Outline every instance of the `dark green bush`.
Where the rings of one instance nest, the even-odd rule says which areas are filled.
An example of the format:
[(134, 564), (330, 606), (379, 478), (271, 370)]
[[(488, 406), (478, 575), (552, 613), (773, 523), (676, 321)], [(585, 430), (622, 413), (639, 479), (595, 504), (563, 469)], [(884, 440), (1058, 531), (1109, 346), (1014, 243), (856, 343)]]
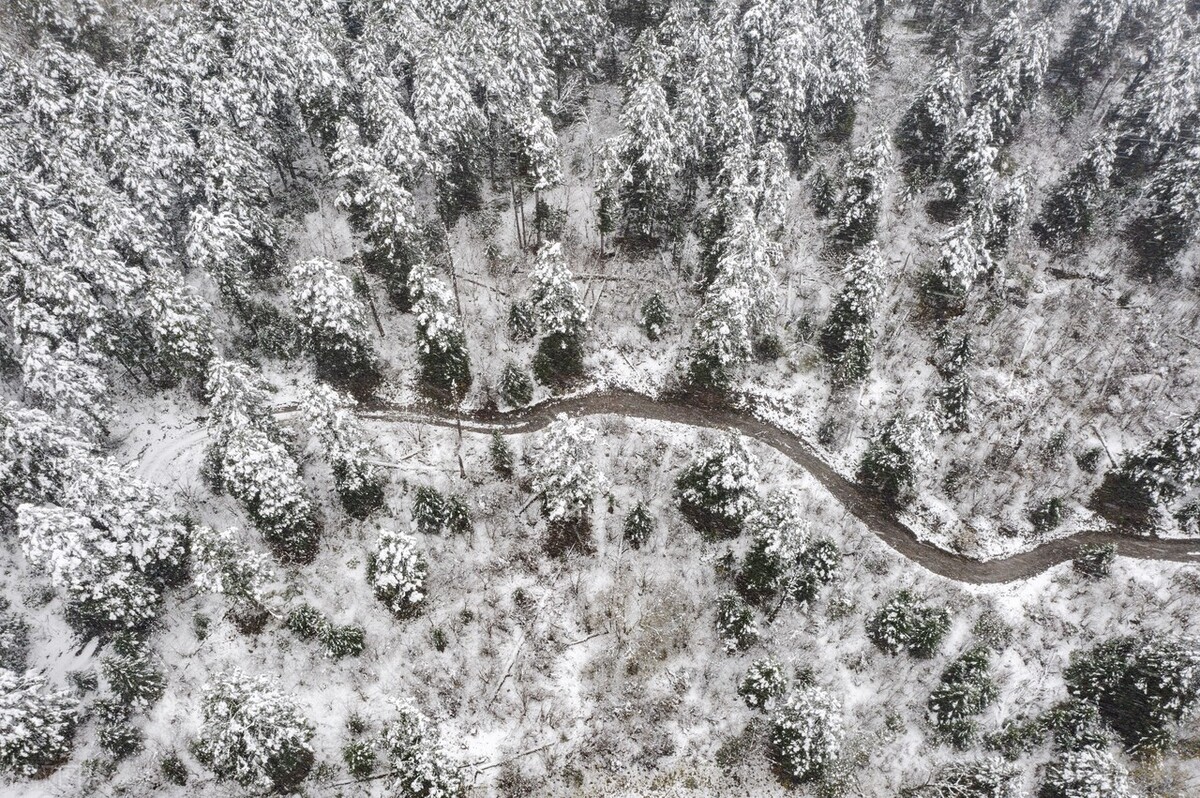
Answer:
[(661, 339), (672, 319), (669, 309), (660, 294), (656, 293), (645, 300), (641, 308), (641, 315), (640, 326), (649, 341), (655, 342)]
[(927, 706), (934, 716), (934, 725), (938, 735), (960, 750), (966, 750), (974, 741), (978, 731), (974, 717), (997, 699), (998, 690), (990, 674), (989, 651), (982, 647), (975, 647), (966, 652), (950, 664), (943, 673), (939, 684), (933, 692)]
[(1030, 520), (1037, 532), (1048, 532), (1058, 527), (1063, 520), (1065, 508), (1063, 500), (1058, 497), (1051, 497), (1034, 504), (1029, 513)]
[(499, 476), (506, 479), (511, 478), (514, 473), (514, 457), (512, 451), (499, 432), (494, 432), (489, 447), (489, 454), (493, 471)]
[(502, 400), (508, 405), (514, 407), (520, 407), (528, 404), (532, 401), (534, 389), (533, 384), (529, 376), (513, 363), (509, 362), (505, 367), (502, 373), (500, 383), (500, 392)]
[(935, 653), (950, 627), (950, 615), (945, 609), (928, 606), (907, 590), (902, 590), (894, 596), (868, 620), (867, 631), (870, 638), (882, 651), (893, 654), (905, 651), (918, 659), (928, 659)]
[(517, 301), (511, 305), (508, 317), (508, 325), (509, 335), (512, 340), (519, 343), (531, 340), (536, 335), (537, 329), (536, 321), (532, 309), (528, 303), (523, 301)]
[(345, 745), (342, 750), (343, 759), (351, 776), (359, 781), (370, 776), (375, 765), (376, 755), (372, 744), (365, 741), (354, 741)]
[(1106, 544), (1086, 545), (1081, 547), (1077, 556), (1073, 561), (1073, 570), (1092, 578), (1102, 578), (1109, 575), (1116, 558), (1116, 544)]
[(654, 521), (644, 502), (638, 502), (626, 516), (624, 520), (623, 530), (625, 539), (633, 549), (639, 549), (648, 541), (654, 530)]
[(728, 593), (720, 597), (717, 602), (717, 617), (716, 621), (718, 634), (728, 652), (743, 651), (747, 649), (757, 641), (759, 636), (751, 607), (737, 593)]
[(361, 626), (351, 625), (339, 626), (331, 624), (325, 624), (319, 632), (320, 642), (327, 655), (336, 660), (349, 656), (358, 656), (363, 651), (365, 644), (365, 631)]
[(316, 638), (327, 625), (327, 621), (319, 611), (310, 605), (302, 604), (290, 612), (286, 619), (285, 624), (288, 629), (302, 639), (309, 640)]

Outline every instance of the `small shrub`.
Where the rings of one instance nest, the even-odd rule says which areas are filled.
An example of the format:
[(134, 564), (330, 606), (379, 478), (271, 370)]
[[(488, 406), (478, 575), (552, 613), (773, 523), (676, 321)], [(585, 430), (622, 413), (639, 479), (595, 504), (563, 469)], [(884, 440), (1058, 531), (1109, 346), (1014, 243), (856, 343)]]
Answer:
[(440, 652), (444, 652), (448, 646), (448, 640), (444, 630), (440, 627), (435, 627), (431, 634), (432, 643), (436, 651)]
[(0, 596), (0, 667), (16, 672), (24, 672), (29, 650), (29, 624), (17, 614), (8, 611), (8, 601)]
[(384, 733), (384, 744), (389, 753), (397, 777), (395, 793), (428, 798), (457, 798), (463, 794), (463, 786), (458, 775), (459, 767), (450, 757), (437, 731), (419, 711), (410, 707), (401, 708), (401, 715)]
[(514, 363), (508, 362), (502, 372), (500, 382), (500, 394), (504, 403), (512, 407), (521, 407), (530, 403), (533, 398), (534, 389), (532, 379)]
[(1091, 702), (1074, 699), (1059, 702), (1047, 711), (1042, 719), (1042, 728), (1053, 733), (1055, 750), (1060, 752), (1077, 751), (1095, 747), (1105, 748), (1113, 741), (1097, 706)]
[(819, 166), (813, 173), (810, 179), (810, 199), (813, 205), (814, 215), (818, 218), (825, 218), (830, 214), (836, 204), (836, 188), (824, 166)]
[(140, 751), (144, 744), (144, 736), (140, 729), (133, 727), (129, 721), (129, 707), (105, 700), (97, 701), (93, 707), (93, 711), (98, 721), (97, 739), (101, 748), (115, 760), (119, 761)]
[(493, 471), (502, 478), (507, 479), (512, 477), (514, 473), (514, 457), (512, 451), (499, 432), (494, 432), (489, 447), (489, 454)]
[(783, 695), (787, 687), (787, 682), (782, 667), (772, 659), (756, 659), (751, 665), (738, 688), (738, 694), (750, 709), (770, 710), (777, 699)]
[(353, 735), (359, 735), (365, 732), (367, 728), (367, 722), (359, 713), (355, 712), (348, 716), (346, 724), (347, 730)]
[(1039, 532), (1048, 532), (1058, 527), (1062, 522), (1064, 515), (1064, 503), (1060, 497), (1050, 497), (1034, 505), (1030, 511), (1029, 518), (1035, 530)]
[(1087, 473), (1096, 473), (1099, 466), (1102, 454), (1102, 450), (1098, 447), (1094, 447), (1080, 453), (1076, 457), (1076, 462), (1080, 469)]
[(326, 653), (332, 659), (339, 660), (347, 656), (358, 656), (363, 651), (365, 643), (365, 631), (361, 626), (351, 625), (339, 626), (327, 623), (320, 631), (320, 642)]
[(311, 640), (317, 637), (329, 623), (317, 609), (307, 604), (302, 604), (289, 613), (285, 622), (287, 628), (303, 640)]
[(1116, 547), (1114, 543), (1082, 546), (1073, 562), (1074, 570), (1086, 576), (1093, 578), (1102, 578), (1111, 574), (1111, 570), (1116, 558)]
[(161, 759), (159, 769), (165, 779), (171, 784), (178, 786), (186, 786), (189, 774), (187, 767), (180, 757), (173, 751), (167, 754)]
[(758, 641), (759, 634), (751, 607), (737, 593), (729, 593), (720, 597), (717, 602), (717, 632), (727, 652), (744, 651)]
[(786, 351), (779, 337), (772, 334), (763, 336), (755, 340), (753, 344), (754, 355), (756, 360), (760, 363), (766, 363), (774, 361), (785, 356)]
[(919, 659), (928, 659), (935, 653), (950, 627), (950, 614), (944, 609), (927, 606), (908, 590), (902, 590), (890, 599), (867, 623), (867, 633), (876, 646), (887, 653), (894, 654), (904, 651)]
[(373, 745), (365, 741), (353, 741), (343, 747), (342, 752), (343, 759), (351, 776), (359, 781), (371, 776), (375, 764), (376, 756)]
[(1006, 648), (1011, 642), (1013, 630), (995, 610), (988, 608), (983, 610), (973, 627), (972, 631), (981, 644), (993, 651), (999, 652)]
[(1134, 794), (1130, 788), (1127, 771), (1106, 748), (1088, 748), (1077, 751), (1068, 752), (1050, 762), (1047, 768), (1046, 777), (1038, 794), (1038, 798), (1131, 798)]
[(1040, 746), (1045, 735), (1045, 724), (1038, 718), (1031, 719), (1023, 715), (1007, 719), (1002, 724), (1000, 730), (987, 735), (984, 740), (984, 746), (999, 753), (1006, 761), (1013, 762), (1034, 751)]
[(623, 531), (625, 539), (633, 549), (639, 549), (648, 541), (654, 530), (654, 521), (644, 502), (638, 502), (626, 516), (624, 520)]
[(649, 341), (655, 342), (661, 339), (672, 319), (669, 309), (660, 294), (655, 293), (646, 300), (641, 307), (641, 315), (640, 326)]

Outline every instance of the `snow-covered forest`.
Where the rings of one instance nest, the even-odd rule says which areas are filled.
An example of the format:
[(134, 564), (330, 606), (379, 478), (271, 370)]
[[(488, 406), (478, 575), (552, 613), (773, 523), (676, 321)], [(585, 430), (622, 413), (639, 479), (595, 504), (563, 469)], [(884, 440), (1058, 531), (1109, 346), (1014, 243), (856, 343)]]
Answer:
[(0, 796), (769, 796), (948, 798), (1184, 798), (1200, 792), (1200, 2), (1166, 0), (2, 0), (0, 13)]

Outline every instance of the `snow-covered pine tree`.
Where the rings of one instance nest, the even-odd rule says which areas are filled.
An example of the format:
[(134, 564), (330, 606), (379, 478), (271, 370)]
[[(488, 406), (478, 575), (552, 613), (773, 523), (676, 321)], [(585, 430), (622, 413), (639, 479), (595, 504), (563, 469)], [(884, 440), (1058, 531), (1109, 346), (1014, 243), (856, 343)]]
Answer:
[(1022, 787), (1022, 774), (1015, 765), (997, 756), (969, 762), (954, 762), (943, 767), (926, 783), (905, 792), (906, 798), (959, 798), (963, 796), (986, 796), (990, 798), (1021, 798), (1026, 794)]
[(19, 505), (24, 503), (41, 504), (57, 503), (80, 468), (94, 456), (91, 447), (77, 429), (69, 427), (42, 411), (23, 407), (11, 402), (0, 408), (0, 510), (7, 520), (14, 516)]
[(413, 308), (417, 324), (417, 344), (422, 386), (434, 396), (460, 401), (471, 386), (472, 378), (464, 331), (457, 313), (454, 295), (444, 281), (435, 274), (429, 265), (422, 263), (414, 267), (409, 278), (414, 301)]
[(314, 733), (313, 726), (301, 713), (294, 700), (279, 691), (268, 678), (250, 676), (238, 670), (215, 674), (205, 687), (201, 705), (203, 724), (196, 749), (197, 757), (220, 777), (258, 790), (291, 791), (308, 775), (313, 763), (313, 750), (310, 742)]
[(1048, 764), (1044, 780), (1038, 794), (1040, 798), (1133, 798), (1135, 794), (1130, 785), (1126, 768), (1105, 748), (1088, 747), (1078, 751), (1066, 751)]
[(1007, 253), (1013, 234), (1019, 229), (1028, 210), (1028, 190), (1026, 181), (1021, 175), (1006, 181), (995, 183), (970, 212), (975, 219), (990, 258), (998, 259)]
[(588, 327), (588, 313), (562, 250), (562, 245), (556, 241), (542, 245), (530, 277), (531, 287), (530, 299), (534, 312), (538, 329), (542, 336), (533, 365), (534, 375), (543, 385), (560, 386), (583, 374), (583, 343)]
[(1121, 465), (1121, 475), (1139, 494), (1138, 499), (1148, 505), (1170, 502), (1200, 483), (1200, 410), (1186, 417), (1175, 427), (1125, 457)]
[(590, 526), (589, 514), (595, 495), (606, 488), (607, 480), (595, 462), (596, 431), (570, 419), (561, 413), (540, 436), (533, 454), (531, 472), (533, 490), (542, 500), (542, 515), (552, 527), (558, 527), (582, 535)]
[(403, 617), (415, 614), (425, 600), (425, 581), (428, 570), (426, 560), (417, 547), (417, 541), (412, 535), (399, 530), (385, 528), (380, 530), (376, 550), (368, 561), (368, 582), (372, 585), (376, 597), (398, 616)]
[(394, 775), (393, 792), (398, 795), (426, 798), (461, 798), (465, 791), (459, 773), (460, 767), (452, 757), (440, 732), (410, 701), (398, 706), (399, 715), (383, 734), (383, 742), (391, 760)]
[(672, 183), (679, 167), (673, 118), (661, 80), (663, 67), (655, 34), (649, 29), (640, 35), (631, 55), (626, 95), (619, 118), (621, 129), (615, 147), (622, 167), (615, 198), (620, 209), (626, 235), (635, 238), (653, 238), (662, 233), (665, 222), (669, 218)]
[(895, 146), (903, 154), (902, 169), (909, 181), (918, 186), (931, 182), (940, 171), (952, 135), (961, 125), (964, 117), (965, 97), (961, 69), (952, 59), (942, 58), (937, 62), (929, 79), (902, 119), (894, 135)]
[(842, 251), (851, 251), (865, 245), (875, 238), (883, 196), (883, 189), (891, 158), (891, 150), (888, 136), (880, 132), (863, 145), (853, 150), (845, 169), (846, 181), (843, 194), (836, 209), (831, 237), (835, 247)]
[(961, 313), (972, 288), (977, 280), (990, 273), (994, 267), (984, 241), (972, 219), (957, 224), (948, 231), (942, 242), (939, 260), (924, 277), (922, 287), (923, 300), (935, 314), (944, 317)]
[(1055, 74), (1057, 81), (1064, 81), (1073, 91), (1078, 91), (1090, 81), (1100, 76), (1115, 55), (1120, 39), (1128, 30), (1129, 24), (1128, 13), (1132, 4), (1129, 0), (1082, 0), (1074, 16), (1070, 32), (1064, 45), (1052, 63), (1051, 71)]
[(1115, 142), (1110, 134), (1102, 134), (1092, 141), (1083, 157), (1051, 189), (1032, 228), (1040, 244), (1058, 254), (1065, 254), (1078, 250), (1090, 236), (1094, 230), (1111, 182), (1115, 155)]
[(270, 592), (269, 587), (275, 576), (267, 556), (254, 551), (241, 541), (239, 530), (232, 528), (216, 530), (206, 526), (197, 526), (190, 533), (192, 575), (196, 585), (206, 591), (224, 596), (229, 605), (228, 612), (230, 618), (241, 631), (256, 631), (261, 628), (269, 613)]
[(975, 87), (970, 99), (970, 109), (988, 107), (991, 126), (991, 142), (1001, 148), (1011, 143), (1024, 116), (1028, 112), (1042, 85), (1049, 59), (1049, 36), (1046, 27), (1040, 23), (1032, 25), (1022, 18), (1019, 4), (1014, 4), (1009, 12), (996, 21), (989, 32), (976, 74)]
[(821, 131), (834, 140), (845, 141), (851, 136), (856, 116), (856, 105), (864, 93), (868, 83), (868, 54), (866, 38), (866, 23), (862, 15), (862, 4), (856, 0), (824, 0), (818, 4), (819, 37), (822, 47), (822, 55), (820, 79), (813, 88), (821, 99), (818, 118)]
[(776, 0), (761, 0), (749, 6), (742, 18), (742, 36), (746, 45), (751, 76), (747, 94), (760, 140), (777, 140), (783, 142), (792, 158), (800, 164), (807, 164), (812, 156), (826, 111), (836, 112), (832, 98), (826, 94), (826, 87), (832, 82), (822, 45), (824, 31), (814, 2), (781, 3)]
[(78, 718), (78, 700), (67, 691), (48, 689), (45, 677), (28, 672), (22, 675), (0, 667), (0, 770), (21, 779), (45, 777), (69, 758)]
[(858, 467), (857, 480), (876, 490), (888, 501), (901, 506), (911, 501), (919, 466), (924, 453), (923, 436), (923, 425), (919, 419), (898, 414), (885, 423), (871, 441)]
[(1127, 238), (1141, 266), (1147, 273), (1155, 275), (1169, 274), (1173, 269), (1174, 260), (1197, 238), (1197, 230), (1200, 226), (1200, 143), (1177, 147), (1158, 168), (1146, 190), (1146, 203), (1129, 226)]
[(999, 692), (990, 672), (990, 653), (986, 647), (976, 646), (969, 649), (950, 663), (943, 672), (939, 683), (932, 693), (927, 705), (933, 717), (933, 724), (938, 736), (948, 741), (959, 750), (966, 750), (975, 742), (978, 732), (975, 717), (996, 700)]
[(344, 509), (353, 518), (364, 519), (383, 505), (385, 480), (382, 471), (370, 461), (371, 448), (366, 440), (364, 431), (354, 412), (355, 402), (352, 397), (321, 383), (315, 383), (304, 395), (301, 407), (308, 431), (322, 447), (323, 455), (333, 470), (335, 488)]
[(993, 118), (998, 112), (993, 106), (986, 104), (974, 104), (964, 123), (955, 131), (948, 144), (943, 166), (943, 175), (945, 179), (946, 215), (952, 218), (959, 216), (972, 204), (984, 196), (997, 179), (996, 164), (999, 152), (993, 129)]
[(823, 353), (833, 369), (834, 386), (842, 387), (854, 385), (865, 379), (870, 369), (874, 337), (873, 321), (882, 292), (883, 265), (878, 246), (872, 241), (850, 256), (845, 266), (845, 283), (821, 332), (820, 341)]
[(331, 261), (317, 258), (295, 262), (289, 272), (292, 309), (300, 324), (306, 344), (315, 357), (317, 377), (349, 390), (356, 398), (365, 399), (373, 395), (382, 379), (373, 345), (367, 330), (366, 309), (355, 293), (351, 280)]
[(211, 315), (212, 309), (198, 294), (185, 284), (177, 273), (164, 268), (152, 270), (146, 282), (141, 303), (144, 307), (145, 327), (149, 339), (147, 348), (150, 360), (161, 381), (169, 384), (184, 378), (201, 378), (214, 351)]
[(832, 694), (817, 686), (802, 687), (788, 695), (784, 703), (772, 714), (770, 736), (771, 744), (780, 765), (790, 777), (801, 783), (819, 781), (833, 764), (838, 755), (844, 734), (841, 704)]
[(944, 381), (937, 395), (939, 412), (942, 429), (948, 432), (963, 432), (969, 430), (972, 390), (969, 369), (973, 360), (971, 337), (969, 333), (963, 335), (942, 362), (937, 367)]
[(434, 37), (417, 53), (413, 74), (412, 102), (414, 122), (424, 141), (428, 166), (439, 192), (439, 213), (449, 226), (461, 214), (477, 207), (480, 201), (477, 170), (475, 165), (485, 123), (484, 116), (475, 104), (460, 56), (460, 44), (448, 33), (440, 38)]
[(702, 532), (716, 538), (737, 536), (741, 532), (747, 516), (756, 508), (758, 482), (757, 459), (747, 450), (740, 436), (731, 432), (700, 452), (692, 462), (682, 470), (675, 483), (675, 496), (685, 517)]
[(836, 545), (826, 538), (817, 538), (812, 535), (799, 495), (789, 492), (774, 492), (766, 497), (746, 518), (745, 526), (752, 539), (737, 577), (738, 589), (751, 600), (760, 603), (775, 597), (806, 603), (814, 599), (821, 587), (832, 581), (840, 558)]

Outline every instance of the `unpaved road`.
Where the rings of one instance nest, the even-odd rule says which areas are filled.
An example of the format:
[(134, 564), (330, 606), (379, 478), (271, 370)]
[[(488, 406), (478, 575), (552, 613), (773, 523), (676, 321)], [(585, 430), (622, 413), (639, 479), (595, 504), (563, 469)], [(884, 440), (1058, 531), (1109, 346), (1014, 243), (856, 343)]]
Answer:
[[(559, 414), (573, 416), (610, 415), (669, 422), (717, 430), (734, 429), (775, 449), (815, 477), (844, 506), (890, 547), (935, 573), (968, 584), (996, 584), (1030, 578), (1055, 565), (1072, 559), (1083, 544), (1115, 543), (1119, 555), (1132, 558), (1178, 562), (1200, 562), (1200, 540), (1140, 538), (1108, 531), (1086, 532), (1048, 542), (1033, 549), (1001, 559), (979, 561), (922, 542), (872, 491), (840, 475), (802, 438), (742, 411), (730, 408), (707, 406), (685, 399), (654, 399), (634, 392), (610, 391), (552, 400), (530, 407), (507, 412), (480, 412), (457, 415), (451, 410), (430, 405), (399, 406), (378, 402), (363, 406), (358, 414), (366, 419), (435, 425), (479, 433), (524, 434), (543, 428)], [(182, 449), (200, 444), (204, 433), (194, 432), (147, 452), (140, 471), (146, 474), (166, 467)], [(281, 414), (292, 410), (279, 408)]]

